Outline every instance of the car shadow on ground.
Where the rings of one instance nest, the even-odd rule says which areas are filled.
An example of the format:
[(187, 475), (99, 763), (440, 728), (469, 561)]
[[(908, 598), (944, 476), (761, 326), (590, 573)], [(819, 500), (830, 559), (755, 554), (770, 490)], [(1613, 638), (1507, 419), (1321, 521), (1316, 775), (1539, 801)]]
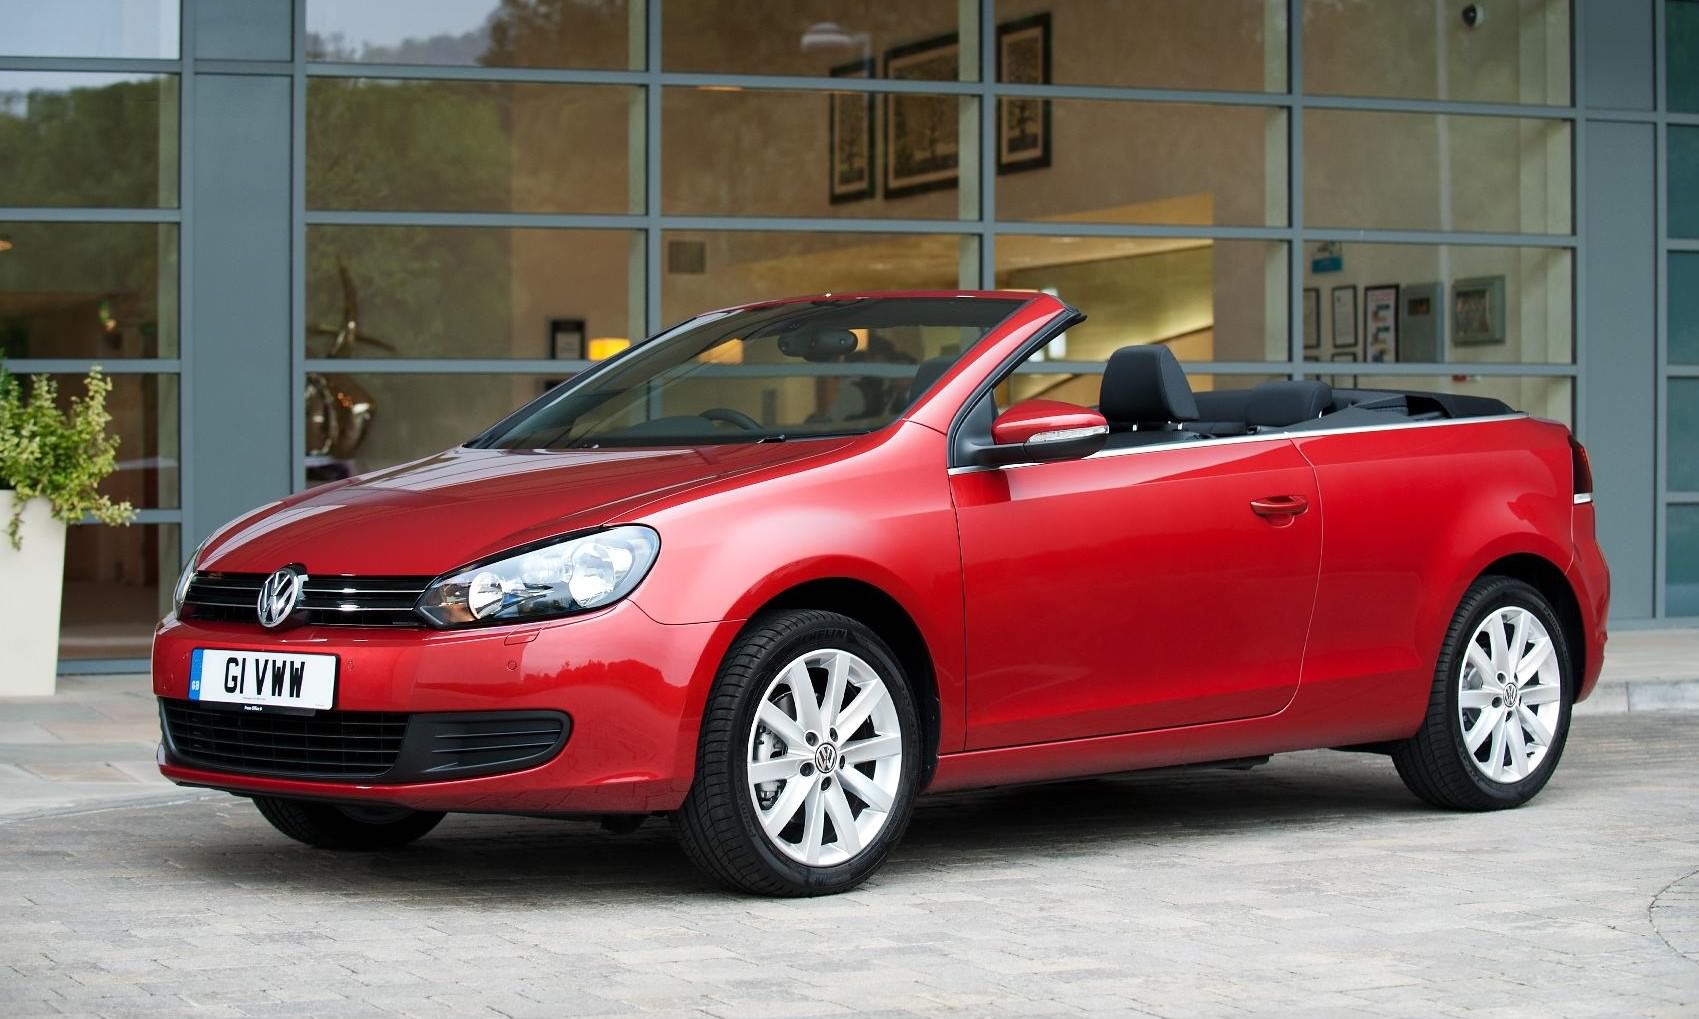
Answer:
[[(1322, 829), (1386, 817), (1444, 818), (1409, 796), (1385, 759), (1350, 755), (1299, 755), (1310, 760), (1249, 771), (1170, 771), (932, 796), (921, 800), (906, 837), (875, 880), (879, 886), (903, 886), (938, 869), (988, 859), (1016, 869), (1067, 852), (1140, 854), (1165, 847), (1229, 840), (1273, 827), (1285, 830)], [(723, 895), (686, 862), (665, 818), (652, 818), (633, 834), (612, 834), (592, 822), (453, 814), (432, 834), (406, 849), (376, 853), (331, 853), (298, 846), (271, 829), (245, 801), (217, 799), (175, 808), (202, 815), (172, 830), (187, 839), (163, 851), (170, 865), (208, 879), (271, 892), (304, 892), (429, 904), (524, 905), (671, 895)]]

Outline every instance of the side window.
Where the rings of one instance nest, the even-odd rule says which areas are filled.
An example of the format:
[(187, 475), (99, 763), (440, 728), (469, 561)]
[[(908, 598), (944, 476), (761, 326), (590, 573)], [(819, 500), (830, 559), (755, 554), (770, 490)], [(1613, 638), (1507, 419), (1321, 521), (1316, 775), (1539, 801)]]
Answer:
[(995, 386), (993, 392), (997, 414), (1022, 401), (1032, 399), (1052, 399), (1094, 408), (1098, 403), (1104, 364), (1112, 350), (1105, 350), (1081, 360), (1070, 359), (1066, 333), (1034, 351)]

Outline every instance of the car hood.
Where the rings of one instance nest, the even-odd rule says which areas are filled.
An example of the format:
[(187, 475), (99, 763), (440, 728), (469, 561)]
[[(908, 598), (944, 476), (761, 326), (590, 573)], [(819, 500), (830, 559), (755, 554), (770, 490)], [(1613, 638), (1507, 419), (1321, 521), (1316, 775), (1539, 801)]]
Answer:
[(490, 450), (461, 448), (303, 493), (253, 512), (219, 532), (203, 554), (200, 569), (233, 572), (269, 572), (295, 562), (312, 575), (438, 575), (463, 564), (528, 542), (619, 521), (653, 500), (716, 480), (831, 453), (852, 440), (832, 439), (682, 448), (551, 451)]

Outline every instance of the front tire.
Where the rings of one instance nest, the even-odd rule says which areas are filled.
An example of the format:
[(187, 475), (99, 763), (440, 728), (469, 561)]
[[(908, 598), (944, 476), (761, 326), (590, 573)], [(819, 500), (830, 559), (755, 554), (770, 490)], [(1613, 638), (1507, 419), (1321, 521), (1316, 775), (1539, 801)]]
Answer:
[(687, 856), (706, 873), (734, 889), (757, 894), (792, 897), (831, 894), (854, 888), (880, 866), (908, 824), (921, 772), (918, 712), (904, 672), (886, 643), (865, 625), (840, 614), (812, 610), (787, 612), (758, 620), (728, 652), (705, 708), (694, 783), (674, 823)]
[(1529, 584), (1509, 577), (1489, 576), (1477, 580), (1465, 594), (1447, 632), (1435, 672), (1426, 719), (1417, 734), (1394, 750), (1391, 757), (1407, 787), (1423, 800), (1443, 808), (1480, 811), (1520, 806), (1542, 789), (1557, 766), (1566, 742), (1576, 681), (1563, 628), (1545, 595)]
[(349, 807), (272, 797), (254, 797), (253, 801), (261, 814), (280, 832), (295, 840), (317, 848), (334, 850), (367, 851), (395, 848), (412, 842), (431, 831), (444, 817), (443, 813), (407, 810), (403, 808)]

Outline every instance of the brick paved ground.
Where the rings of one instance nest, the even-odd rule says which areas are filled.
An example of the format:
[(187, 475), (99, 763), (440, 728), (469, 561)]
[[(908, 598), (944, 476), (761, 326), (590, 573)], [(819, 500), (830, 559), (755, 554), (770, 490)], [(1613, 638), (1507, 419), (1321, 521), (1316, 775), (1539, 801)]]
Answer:
[(908, 839), (876, 879), (845, 897), (797, 902), (736, 898), (702, 884), (657, 823), (626, 837), (563, 821), (454, 817), (410, 851), (351, 857), (307, 850), (277, 837), (246, 803), (227, 797), (14, 820), (0, 826), (0, 1015), (342, 1016), (571, 1016), (1058, 1015), (1699, 1016), (1699, 714), (1628, 713), (1580, 716), (1558, 778), (1533, 805), (1513, 813), (1466, 815), (1431, 812), (1410, 799), (1383, 758), (1321, 752), (1286, 756), (1254, 772), (1169, 773), (924, 800)]

